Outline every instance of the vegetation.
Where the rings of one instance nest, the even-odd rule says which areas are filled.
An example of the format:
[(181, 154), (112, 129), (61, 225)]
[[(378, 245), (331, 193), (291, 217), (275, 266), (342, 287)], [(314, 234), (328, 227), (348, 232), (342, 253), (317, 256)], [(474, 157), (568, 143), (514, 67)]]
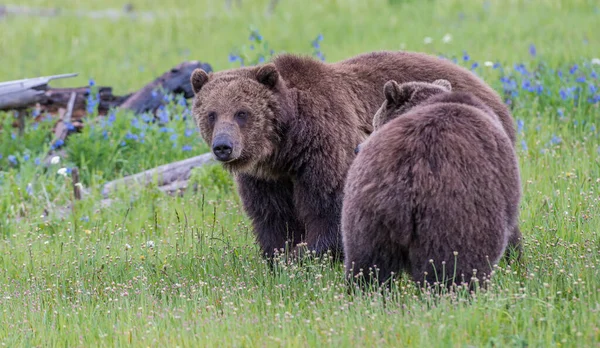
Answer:
[[(520, 221), (525, 240), (523, 263), (500, 263), (488, 289), (471, 296), (463, 293), (439, 295), (401, 279), (391, 294), (376, 292), (352, 297), (344, 287), (342, 266), (321, 258), (299, 265), (280, 262), (273, 272), (259, 255), (249, 222), (242, 209), (231, 177), (217, 165), (196, 170), (191, 179), (199, 188), (180, 197), (167, 196), (152, 187), (146, 189), (130, 187), (118, 192), (108, 207), (101, 204), (100, 188), (105, 181), (208, 151), (189, 115), (189, 104), (175, 96), (156, 120), (119, 111), (97, 121), (92, 113), (83, 132), (69, 137), (65, 146), (69, 158), (46, 169), (40, 163), (50, 146), (51, 118), (28, 122), (24, 136), (12, 129), (12, 113), (0, 114), (0, 343), (4, 346), (269, 346), (596, 346), (600, 341), (600, 151), (597, 124), (600, 117), (599, 4), (590, 0), (550, 1), (383, 1), (326, 1), (307, 4), (299, 0), (280, 1), (272, 12), (267, 1), (233, 1), (230, 8), (222, 1), (132, 1), (136, 19), (100, 11), (124, 6), (116, 0), (96, 2), (25, 0), (19, 6), (64, 8), (56, 17), (0, 16), (1, 81), (75, 71), (81, 76), (52, 84), (112, 85), (119, 94), (134, 90), (184, 59), (196, 59), (210, 63), (217, 70), (262, 62), (281, 51), (310, 54), (332, 62), (363, 52), (381, 49), (406, 49), (439, 55), (471, 69), (503, 95), (512, 109), (518, 129), (518, 148), (524, 192)], [(69, 169), (77, 165), (90, 196), (72, 205)]]

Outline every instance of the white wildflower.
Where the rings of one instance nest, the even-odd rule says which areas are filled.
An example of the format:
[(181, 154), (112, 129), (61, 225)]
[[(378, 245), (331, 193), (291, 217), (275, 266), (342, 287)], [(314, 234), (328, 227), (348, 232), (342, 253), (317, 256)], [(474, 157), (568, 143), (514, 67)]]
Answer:
[(154, 248), (155, 244), (154, 241), (150, 240), (148, 242), (147, 240), (146, 246), (149, 248)]
[(59, 156), (55, 156), (51, 158), (51, 164), (58, 164), (60, 162), (60, 158)]
[(63, 167), (63, 168), (58, 169), (57, 174), (61, 175), (66, 177), (67, 175), (67, 168)]
[(443, 43), (450, 43), (452, 40), (452, 35), (448, 33), (447, 34), (446, 33), (442, 39)]
[(594, 58), (591, 60), (591, 64), (594, 65), (600, 65), (600, 58)]
[(490, 61), (486, 61), (485, 63), (484, 61), (484, 65), (487, 67), (493, 67), (494, 65), (494, 63)]
[(130, 245), (126, 243), (125, 245), (125, 249), (128, 250), (130, 250), (131, 249), (131, 245)]
[(425, 37), (424, 39), (424, 43), (427, 44), (431, 44), (433, 41), (434, 40), (430, 37)]

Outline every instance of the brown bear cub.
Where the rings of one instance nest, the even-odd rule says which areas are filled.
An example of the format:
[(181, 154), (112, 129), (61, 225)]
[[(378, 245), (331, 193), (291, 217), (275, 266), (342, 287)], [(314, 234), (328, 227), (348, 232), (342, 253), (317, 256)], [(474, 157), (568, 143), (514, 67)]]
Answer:
[(342, 218), (342, 228), (346, 271), (349, 279), (362, 273), (368, 283), (375, 278), (381, 283), (404, 271), (416, 282), (445, 285), (470, 283), (473, 277), (483, 280), (490, 276), (494, 265), (500, 260), (512, 237), (519, 241), (518, 208), (521, 195), (520, 176), (516, 154), (511, 140), (495, 112), (472, 93), (451, 92), (452, 85), (446, 80), (438, 80), (431, 83), (412, 82), (400, 85), (394, 81), (387, 82), (384, 87), (385, 101), (374, 117), (374, 132), (361, 146), (347, 176)]
[(455, 89), (474, 93), (496, 112), (510, 137), (514, 138), (515, 130), (510, 112), (497, 93), (471, 72), (448, 61), (424, 54), (404, 52), (376, 52), (361, 55), (336, 63), (325, 63), (315, 59), (287, 54), (279, 55), (271, 63), (250, 67), (245, 67), (208, 74), (202, 70), (195, 70), (191, 77), (191, 83), (195, 93), (193, 113), (203, 138), (210, 146), (215, 157), (228, 170), (234, 174), (244, 209), (251, 219), (256, 237), (263, 253), (270, 256), (287, 246), (292, 250), (300, 243), (305, 243), (310, 250), (320, 254), (331, 250), (334, 255), (342, 257), (342, 247), (340, 226), (343, 192), (347, 172), (355, 157), (354, 150), (372, 131), (372, 118), (384, 99), (380, 91), (388, 80), (393, 79), (400, 82), (417, 81), (431, 82), (438, 77), (449, 80)]

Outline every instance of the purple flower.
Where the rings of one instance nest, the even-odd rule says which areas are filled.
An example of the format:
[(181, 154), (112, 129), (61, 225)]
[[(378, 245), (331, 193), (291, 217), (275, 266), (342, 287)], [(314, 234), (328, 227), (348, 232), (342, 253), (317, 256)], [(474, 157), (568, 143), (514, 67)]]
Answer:
[(578, 69), (578, 65), (576, 64), (574, 65), (570, 68), (569, 72), (571, 75), (575, 74), (575, 71), (576, 73)]
[(536, 55), (536, 46), (534, 44), (530, 44), (529, 48), (529, 52), (532, 57), (535, 57)]
[(580, 76), (576, 78), (576, 82), (581, 83), (587, 82), (586, 81), (585, 76)]
[(517, 121), (518, 129), (518, 133), (519, 133), (523, 132), (524, 126), (524, 121), (520, 119)]

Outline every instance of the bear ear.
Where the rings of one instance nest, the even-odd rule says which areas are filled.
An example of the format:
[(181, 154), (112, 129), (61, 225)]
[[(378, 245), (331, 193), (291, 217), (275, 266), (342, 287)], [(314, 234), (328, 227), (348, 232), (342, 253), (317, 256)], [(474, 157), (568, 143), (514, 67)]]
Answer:
[(446, 89), (450, 92), (452, 91), (452, 87), (451, 83), (447, 80), (443, 79), (437, 79), (439, 80), (435, 80), (432, 84), (440, 86)]
[(207, 72), (202, 69), (198, 68), (193, 71), (191, 75), (190, 80), (192, 87), (193, 92), (196, 94), (200, 91), (203, 86), (207, 82), (209, 78)]
[(397, 106), (406, 102), (410, 98), (411, 94), (410, 87), (400, 86), (395, 80), (391, 80), (386, 82), (384, 86), (384, 94), (388, 103), (388, 105), (392, 105)]
[(256, 79), (262, 84), (270, 88), (275, 87), (277, 83), (279, 78), (279, 74), (276, 67), (273, 63), (267, 63), (259, 68), (256, 73)]

